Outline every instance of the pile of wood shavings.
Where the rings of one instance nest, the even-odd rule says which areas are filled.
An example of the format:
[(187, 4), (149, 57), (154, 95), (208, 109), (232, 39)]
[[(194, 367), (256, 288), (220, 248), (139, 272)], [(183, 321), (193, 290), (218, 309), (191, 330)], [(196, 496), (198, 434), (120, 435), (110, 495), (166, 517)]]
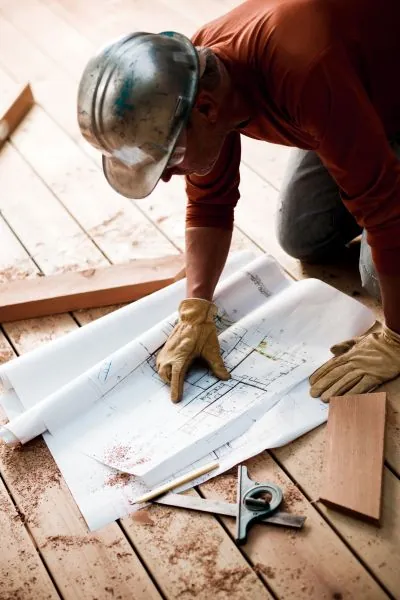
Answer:
[(5, 477), (11, 490), (16, 492), (19, 499), (20, 508), (28, 522), (33, 523), (36, 519), (38, 507), (49, 486), (60, 486), (61, 474), (43, 439), (36, 439), (23, 446), (13, 448), (5, 444), (0, 444), (0, 463)]
[(110, 475), (104, 484), (109, 487), (123, 487), (127, 485), (133, 481), (135, 477), (129, 473), (123, 472), (118, 472), (118, 473)]

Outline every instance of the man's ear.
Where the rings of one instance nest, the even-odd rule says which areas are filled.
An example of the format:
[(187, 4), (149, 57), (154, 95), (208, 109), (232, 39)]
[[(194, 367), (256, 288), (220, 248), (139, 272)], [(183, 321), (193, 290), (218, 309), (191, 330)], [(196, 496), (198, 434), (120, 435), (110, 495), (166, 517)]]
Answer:
[(216, 124), (218, 117), (218, 104), (213, 94), (205, 90), (200, 90), (197, 97), (193, 110), (195, 110), (201, 115), (207, 119), (211, 124)]

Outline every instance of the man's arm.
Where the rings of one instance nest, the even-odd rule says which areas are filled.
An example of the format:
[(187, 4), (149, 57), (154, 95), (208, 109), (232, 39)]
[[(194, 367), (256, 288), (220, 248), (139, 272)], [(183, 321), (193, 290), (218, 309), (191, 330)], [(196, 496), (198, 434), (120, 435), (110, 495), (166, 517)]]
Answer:
[(333, 396), (367, 393), (400, 374), (400, 164), (387, 139), (387, 133), (357, 74), (337, 48), (331, 47), (310, 71), (301, 100), (296, 103), (297, 119), (303, 128), (315, 138), (315, 149), (327, 169), (338, 184), (344, 204), (367, 233), (367, 240), (371, 248), (374, 264), (380, 281), (385, 319), (385, 323), (381, 331), (368, 334), (335, 346), (333, 358), (323, 365), (310, 377), (311, 395), (326, 400)]
[(231, 243), (232, 231), (227, 229), (208, 227), (190, 227), (186, 229), (186, 260), (187, 298), (199, 298), (212, 301), (214, 291), (226, 261)]
[(157, 358), (157, 370), (162, 379), (171, 386), (171, 400), (178, 403), (182, 397), (185, 375), (193, 360), (199, 358), (205, 360), (216, 377), (227, 381), (230, 376), (222, 360), (215, 322), (217, 309), (212, 300), (214, 291), (226, 261), (231, 241), (235, 206), (239, 196), (240, 134), (233, 131), (226, 139), (218, 160), (212, 172), (204, 177), (194, 176), (187, 177), (188, 204), (186, 214), (186, 259), (187, 297), (179, 306), (179, 318), (177, 324)]

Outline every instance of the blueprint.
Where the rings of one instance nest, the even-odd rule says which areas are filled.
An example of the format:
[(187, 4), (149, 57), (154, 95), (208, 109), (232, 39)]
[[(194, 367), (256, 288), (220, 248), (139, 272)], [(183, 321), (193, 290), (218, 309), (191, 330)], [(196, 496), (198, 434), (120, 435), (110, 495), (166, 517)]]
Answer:
[(150, 488), (212, 460), (219, 460), (219, 470), (202, 477), (201, 482), (265, 449), (287, 443), (326, 420), (326, 405), (309, 397), (307, 380), (310, 373), (330, 356), (329, 348), (332, 344), (365, 331), (374, 321), (373, 313), (353, 299), (317, 280), (291, 282), (268, 255), (255, 259), (247, 254), (232, 258), (214, 295), (218, 309), (217, 324), (222, 354), (232, 379), (220, 382), (202, 365), (195, 365), (186, 377), (183, 402), (171, 404), (168, 387), (159, 378), (155, 368), (155, 357), (177, 321), (176, 307), (184, 296), (184, 282), (180, 282), (98, 320), (94, 323), (0, 367), (0, 375), (8, 392), (1, 400), (9, 418), (8, 431), (23, 443), (38, 435), (43, 435), (90, 529), (96, 529), (135, 510), (135, 499)]

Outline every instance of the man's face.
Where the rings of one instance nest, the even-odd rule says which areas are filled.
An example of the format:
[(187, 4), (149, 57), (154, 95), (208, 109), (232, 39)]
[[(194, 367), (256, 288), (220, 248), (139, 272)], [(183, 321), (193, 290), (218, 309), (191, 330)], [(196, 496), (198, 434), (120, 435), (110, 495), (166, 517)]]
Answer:
[(162, 176), (162, 180), (166, 182), (170, 180), (173, 175), (187, 175), (194, 174), (202, 176), (208, 174), (212, 169), (219, 156), (224, 139), (227, 133), (226, 127), (222, 119), (217, 119), (218, 111), (214, 105), (208, 101), (207, 105), (200, 103), (195, 106), (184, 132), (186, 149), (182, 162), (175, 166), (168, 166), (165, 170)]

